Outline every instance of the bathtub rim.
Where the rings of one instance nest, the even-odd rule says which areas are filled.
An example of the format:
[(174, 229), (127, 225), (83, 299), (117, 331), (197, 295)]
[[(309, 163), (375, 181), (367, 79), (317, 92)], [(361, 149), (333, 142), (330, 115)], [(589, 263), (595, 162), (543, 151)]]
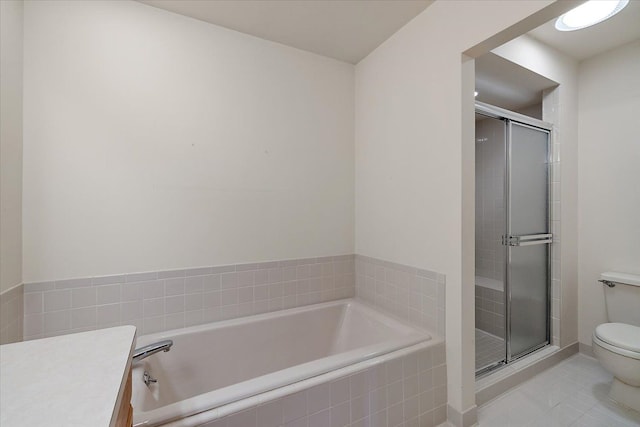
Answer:
[[(330, 307), (355, 305), (377, 319), (410, 332), (406, 335), (398, 338), (332, 355), (310, 361), (204, 393), (148, 411), (134, 411), (134, 427), (163, 425), (184, 418), (192, 417), (200, 413), (215, 411), (224, 406), (229, 405), (313, 378), (394, 353), (422, 343), (441, 343), (440, 337), (422, 328), (403, 322), (384, 312), (378, 310), (355, 298), (347, 298), (328, 302), (216, 322), (142, 336), (138, 338), (136, 345), (144, 344), (161, 339), (169, 339), (178, 335), (183, 335), (261, 321)], [(141, 366), (144, 362), (138, 362), (131, 367)], [(190, 408), (185, 411), (185, 406)]]
[[(435, 335), (432, 339), (373, 358), (366, 360), (310, 378), (279, 388), (261, 393), (244, 399), (181, 418), (166, 422), (162, 427), (196, 427), (225, 417), (269, 402), (299, 392), (309, 389), (317, 385), (328, 383), (380, 364), (429, 348), (446, 343), (443, 339)], [(134, 424), (133, 427), (146, 427), (146, 424)]]

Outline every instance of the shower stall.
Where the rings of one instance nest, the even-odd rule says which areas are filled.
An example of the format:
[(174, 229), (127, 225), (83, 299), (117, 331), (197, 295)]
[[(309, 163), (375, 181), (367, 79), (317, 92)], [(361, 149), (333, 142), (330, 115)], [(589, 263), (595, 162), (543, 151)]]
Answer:
[(476, 102), (476, 278), (476, 374), (479, 375), (520, 358), (550, 343), (550, 288), (551, 278), (550, 249), (553, 237), (550, 230), (550, 186), (549, 173), (551, 138), (551, 125), (536, 119), (486, 104)]

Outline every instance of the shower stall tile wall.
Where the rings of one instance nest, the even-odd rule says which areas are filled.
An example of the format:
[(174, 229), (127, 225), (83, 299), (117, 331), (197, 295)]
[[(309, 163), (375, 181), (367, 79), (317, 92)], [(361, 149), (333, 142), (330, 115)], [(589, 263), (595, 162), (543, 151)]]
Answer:
[(379, 309), (410, 323), (427, 329), (436, 333), (442, 337), (445, 337), (445, 275), (431, 271), (426, 270), (360, 255), (356, 255), (355, 263), (356, 271), (356, 296)]
[(475, 213), (476, 217), (476, 276), (496, 280), (502, 291), (504, 278), (504, 247), (500, 238), (504, 233), (505, 214), (504, 205), (505, 159), (503, 122), (485, 119), (476, 121), (476, 209)]
[(551, 222), (554, 242), (551, 246), (551, 258), (552, 256), (551, 269), (552, 278), (551, 285), (551, 340), (553, 345), (560, 345), (560, 331), (561, 281), (562, 276), (561, 259), (561, 231), (560, 220), (561, 216), (560, 181), (560, 162), (559, 157), (560, 149), (560, 145), (556, 143), (552, 147), (552, 161), (550, 165), (551, 170), (550, 177), (550, 188), (549, 188), (551, 200), (550, 206)]
[(475, 309), (476, 327), (493, 335), (504, 338), (504, 327), (505, 323), (504, 315), (505, 311), (504, 304), (504, 291), (494, 289), (482, 285), (481, 277), (476, 277), (476, 286)]
[(141, 335), (206, 323), (351, 297), (355, 295), (353, 254), (318, 258), (299, 259), (165, 271), (125, 274), (88, 278), (81, 278), (24, 284), (24, 339), (27, 340), (121, 325), (135, 325)]

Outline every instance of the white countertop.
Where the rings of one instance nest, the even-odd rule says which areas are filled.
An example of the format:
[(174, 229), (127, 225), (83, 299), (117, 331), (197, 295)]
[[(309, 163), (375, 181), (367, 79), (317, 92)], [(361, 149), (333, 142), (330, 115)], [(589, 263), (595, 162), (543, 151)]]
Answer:
[(27, 426), (32, 427), (71, 427), (76, 426), (106, 427), (114, 425), (120, 390), (124, 387), (134, 345), (136, 328), (131, 325), (4, 345), (0, 346), (0, 426), (5, 427)]

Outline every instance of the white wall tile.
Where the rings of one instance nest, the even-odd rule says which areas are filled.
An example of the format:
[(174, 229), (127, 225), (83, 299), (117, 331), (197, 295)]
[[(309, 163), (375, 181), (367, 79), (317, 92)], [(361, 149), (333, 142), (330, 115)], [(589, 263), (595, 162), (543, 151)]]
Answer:
[(143, 286), (141, 281), (136, 283), (128, 283), (122, 286), (121, 291), (121, 295), (122, 301), (134, 301), (141, 300), (143, 296)]
[(203, 293), (195, 293), (193, 294), (189, 294), (185, 295), (185, 311), (199, 310), (203, 308)]
[(71, 310), (71, 328), (75, 329), (80, 328), (95, 327), (97, 323), (97, 310), (95, 306), (80, 308)]
[(185, 308), (185, 300), (184, 295), (178, 295), (176, 296), (166, 297), (164, 301), (165, 301), (165, 314), (170, 314), (184, 312)]
[(25, 293), (24, 296), (24, 316), (31, 314), (42, 313), (44, 309), (43, 304), (43, 293)]
[[(359, 255), (355, 256), (355, 293), (356, 297), (381, 310), (387, 312), (408, 322), (430, 330), (442, 337), (445, 331), (444, 317), (445, 297), (445, 276), (441, 274)], [(413, 294), (422, 295), (421, 312), (416, 312), (419, 305), (409, 297)]]
[(43, 296), (44, 302), (44, 311), (46, 312), (67, 309), (71, 308), (71, 290), (56, 290), (54, 291), (45, 292)]
[(143, 302), (143, 317), (147, 318), (148, 317), (155, 317), (160, 316), (165, 314), (164, 310), (165, 304), (164, 306), (165, 298), (157, 298), (155, 299), (145, 299)]
[(100, 305), (120, 302), (122, 300), (121, 295), (121, 284), (111, 284), (113, 285), (98, 286), (96, 289), (97, 292), (96, 299), (97, 304)]
[(48, 334), (54, 332), (61, 332), (67, 330), (71, 328), (71, 313), (67, 309), (62, 311), (48, 312), (44, 312), (43, 323), (44, 328), (43, 333)]
[(283, 404), (282, 399), (277, 399), (277, 400), (269, 402), (265, 404), (258, 406), (257, 411), (257, 419), (261, 427), (278, 427), (282, 424), (283, 420)]
[(165, 296), (183, 295), (185, 292), (185, 278), (170, 278), (164, 280), (165, 286)]
[[(172, 316), (172, 321), (147, 322), (147, 331), (179, 324), (188, 325), (255, 314), (354, 296), (355, 288), (353, 255), (314, 259), (274, 261), (241, 265), (221, 266), (159, 272), (136, 273), (26, 284), (24, 288), (28, 296), (23, 305), (30, 316), (40, 310), (49, 312), (64, 311), (71, 317), (69, 310), (94, 307), (96, 314), (95, 328), (117, 323), (144, 325), (143, 318)], [(92, 322), (80, 314), (88, 315), (88, 310), (74, 312), (75, 325), (87, 325)], [(28, 338), (34, 338), (45, 332), (31, 326)], [(182, 322), (174, 321), (179, 317), (174, 314), (192, 312)], [(298, 279), (299, 269), (307, 279)], [(46, 334), (54, 334), (54, 330), (48, 330)]]
[(31, 315), (25, 315), (24, 320), (24, 334), (25, 338), (39, 337), (44, 333), (43, 324), (43, 314), (33, 314)]
[(196, 276), (192, 277), (187, 277), (185, 280), (185, 294), (195, 294), (202, 293), (203, 289), (203, 276)]
[(120, 321), (120, 304), (110, 304), (108, 305), (97, 306), (97, 320), (98, 326), (103, 325), (109, 325), (117, 323)]
[(140, 285), (142, 289), (142, 297), (145, 299), (157, 298), (165, 296), (165, 289), (163, 280), (159, 280), (157, 281), (152, 281), (142, 282)]
[(299, 418), (303, 417), (307, 415), (307, 395), (305, 391), (302, 391), (288, 396), (283, 399), (283, 422), (288, 423)]
[(130, 321), (142, 318), (143, 311), (142, 310), (142, 303), (141, 299), (136, 301), (129, 301), (121, 303), (121, 321)]
[(95, 306), (97, 299), (97, 293), (96, 288), (90, 287), (92, 288), (80, 288), (71, 290), (71, 305), (73, 308), (77, 308)]

